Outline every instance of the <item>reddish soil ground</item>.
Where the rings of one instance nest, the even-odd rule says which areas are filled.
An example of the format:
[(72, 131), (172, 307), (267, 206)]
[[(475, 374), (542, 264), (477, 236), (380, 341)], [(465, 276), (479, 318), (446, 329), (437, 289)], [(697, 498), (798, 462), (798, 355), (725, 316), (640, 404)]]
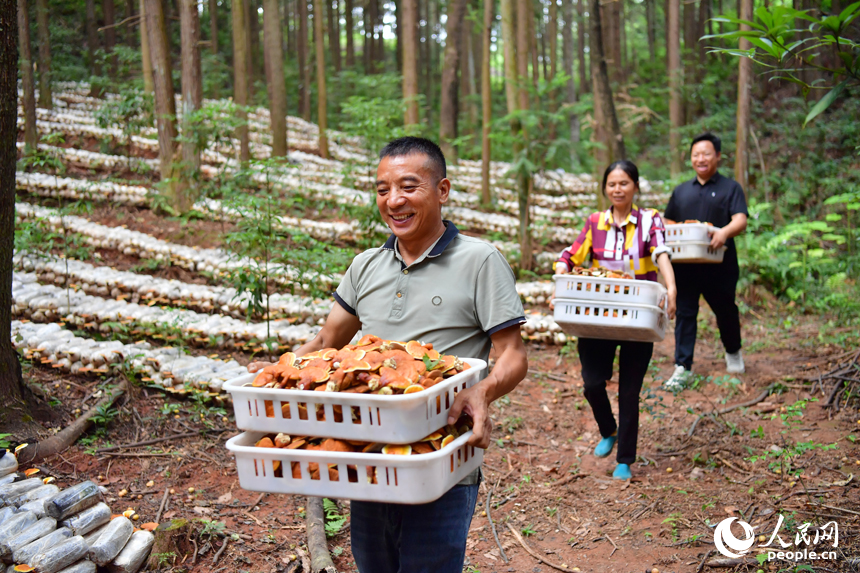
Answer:
[[(493, 410), (498, 442), (486, 451), (481, 492), (469, 535), (466, 572), (552, 571), (528, 552), (509, 530), (511, 525), (535, 554), (565, 570), (604, 572), (650, 571), (673, 572), (696, 571), (704, 557), (714, 549), (712, 526), (731, 515), (745, 519), (769, 536), (781, 512), (790, 527), (835, 520), (839, 525), (839, 561), (810, 563), (821, 571), (851, 571), (846, 557), (856, 555), (859, 506), (855, 476), (860, 470), (860, 452), (854, 442), (858, 414), (856, 401), (834, 412), (821, 406), (829, 393), (804, 381), (847, 357), (841, 348), (817, 343), (817, 322), (804, 316), (803, 327), (784, 328), (776, 317), (746, 320), (747, 374), (731, 381), (725, 376), (712, 314), (704, 308), (697, 353), (698, 385), (675, 396), (659, 389), (659, 381), (669, 374), (673, 345), (671, 337), (655, 346), (655, 355), (642, 397), (639, 455), (632, 482), (611, 480), (614, 459), (597, 459), (590, 453), (598, 438), (596, 425), (582, 394), (576, 354), (561, 357), (557, 348), (530, 348), (530, 376)], [(155, 520), (165, 489), (169, 491), (161, 519), (186, 518), (196, 530), (197, 558), (191, 545), (174, 562), (175, 571), (294, 571), (290, 556), (299, 554), (306, 540), (302, 496), (251, 493), (240, 488), (233, 460), (222, 444), (235, 433), (230, 406), (178, 401), (153, 389), (139, 388), (119, 408), (117, 417), (105, 428), (93, 431), (73, 448), (41, 464), (42, 472), (56, 476), (62, 486), (89, 477), (108, 488), (107, 501), (116, 512), (134, 507), (143, 522)], [(96, 384), (83, 378), (65, 378), (39, 367), (31, 367), (27, 375), (62, 402), (66, 422), (74, 408), (86, 409)], [(348, 526), (328, 541), (338, 570), (356, 570), (350, 556)], [(689, 430), (697, 416), (758, 397), (771, 383), (781, 390), (755, 405), (701, 421), (690, 437)], [(810, 443), (813, 449), (787, 462), (784, 458), (754, 461), (749, 458), (799, 442)], [(101, 449), (158, 437), (206, 430), (200, 437), (111, 451)], [(782, 419), (799, 400), (812, 400), (789, 428)], [(490, 492), (490, 514), (509, 563), (503, 562), (485, 511)], [(225, 535), (236, 534), (215, 564), (213, 558)], [(205, 520), (223, 523), (212, 536), (205, 533)], [(795, 534), (783, 524), (782, 538), (792, 543)], [(734, 566), (735, 571), (757, 571), (757, 564)], [(784, 564), (764, 566), (766, 571), (777, 571)], [(343, 513), (348, 513), (349, 502), (340, 502)], [(610, 397), (618, 387), (610, 382)]]

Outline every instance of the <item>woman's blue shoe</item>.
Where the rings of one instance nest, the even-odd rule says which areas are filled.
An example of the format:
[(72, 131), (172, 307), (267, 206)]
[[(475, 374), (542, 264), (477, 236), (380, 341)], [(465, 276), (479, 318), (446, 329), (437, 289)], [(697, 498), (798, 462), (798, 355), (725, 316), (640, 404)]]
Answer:
[(628, 464), (619, 463), (613, 473), (613, 478), (621, 480), (628, 480), (632, 478), (630, 467)]
[(617, 436), (609, 436), (611, 437), (602, 438), (594, 450), (594, 455), (598, 457), (605, 457), (609, 455), (617, 439)]

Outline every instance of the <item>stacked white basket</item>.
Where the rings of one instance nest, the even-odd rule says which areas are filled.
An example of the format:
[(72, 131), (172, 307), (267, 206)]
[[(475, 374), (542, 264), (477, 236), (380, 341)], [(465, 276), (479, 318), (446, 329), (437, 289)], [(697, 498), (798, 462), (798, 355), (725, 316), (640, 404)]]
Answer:
[[(254, 447), (255, 443), (267, 433), (282, 432), (291, 436), (309, 436), (394, 444), (413, 444), (446, 425), (448, 412), (458, 392), (477, 383), (487, 365), (483, 360), (465, 358), (471, 368), (423, 391), (404, 395), (382, 395), (259, 388), (250, 386), (256, 374), (247, 374), (226, 382), (223, 389), (232, 394), (237, 426), (245, 432), (229, 440), (225, 446), (235, 455), (241, 487), (248, 490), (370, 501), (411, 504), (427, 503), (438, 498), (482, 464), (483, 450), (466, 444), (472, 432), (460, 436), (447, 446), (433, 453), (409, 456)], [(337, 467), (338, 481), (331, 480), (328, 471), (318, 471), (312, 479), (309, 464), (318, 464), (318, 468)], [(377, 483), (371, 483), (366, 476), (375, 474)], [(292, 477), (297, 463), (301, 477)], [(334, 406), (340, 406), (340, 416), (336, 416)], [(351, 476), (347, 466), (356, 470)], [(277, 471), (274, 462), (281, 462)]]
[(666, 225), (666, 245), (671, 249), (672, 263), (722, 263), (726, 247), (714, 248), (710, 246), (710, 235), (717, 229), (713, 226), (702, 223), (686, 223), (682, 224)]
[(664, 340), (668, 318), (662, 307), (667, 293), (666, 289), (657, 282), (626, 279), (614, 279), (575, 275), (555, 275), (556, 295), (554, 306), (554, 319), (566, 333), (579, 337), (631, 341), (655, 342)]

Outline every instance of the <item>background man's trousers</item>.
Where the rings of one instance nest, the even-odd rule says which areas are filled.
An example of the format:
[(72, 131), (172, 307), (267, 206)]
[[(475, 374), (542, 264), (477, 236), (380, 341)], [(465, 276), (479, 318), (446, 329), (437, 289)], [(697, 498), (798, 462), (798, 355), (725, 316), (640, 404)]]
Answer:
[(674, 266), (677, 289), (677, 304), (675, 334), (675, 364), (682, 365), (688, 370), (692, 368), (697, 329), (697, 318), (700, 294), (704, 298), (716, 316), (721, 339), (727, 353), (737, 353), (741, 348), (741, 338), (739, 312), (735, 299), (739, 270), (736, 258), (731, 258), (720, 264), (678, 264)]

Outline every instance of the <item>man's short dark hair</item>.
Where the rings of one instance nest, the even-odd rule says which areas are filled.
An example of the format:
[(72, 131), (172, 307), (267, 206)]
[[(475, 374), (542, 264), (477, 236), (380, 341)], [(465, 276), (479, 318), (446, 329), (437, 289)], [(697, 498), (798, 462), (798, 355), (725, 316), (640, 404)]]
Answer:
[(721, 139), (717, 136), (711, 133), (707, 132), (695, 137), (692, 141), (691, 145), (691, 149), (697, 143), (701, 141), (708, 141), (712, 143), (714, 148), (717, 153), (721, 152)]
[(379, 159), (381, 160), (387, 157), (396, 157), (405, 156), (413, 154), (422, 154), (428, 157), (432, 167), (437, 176), (437, 182), (447, 177), (446, 161), (443, 152), (437, 144), (430, 140), (423, 138), (410, 136), (406, 136), (394, 140), (385, 145), (379, 154)]

